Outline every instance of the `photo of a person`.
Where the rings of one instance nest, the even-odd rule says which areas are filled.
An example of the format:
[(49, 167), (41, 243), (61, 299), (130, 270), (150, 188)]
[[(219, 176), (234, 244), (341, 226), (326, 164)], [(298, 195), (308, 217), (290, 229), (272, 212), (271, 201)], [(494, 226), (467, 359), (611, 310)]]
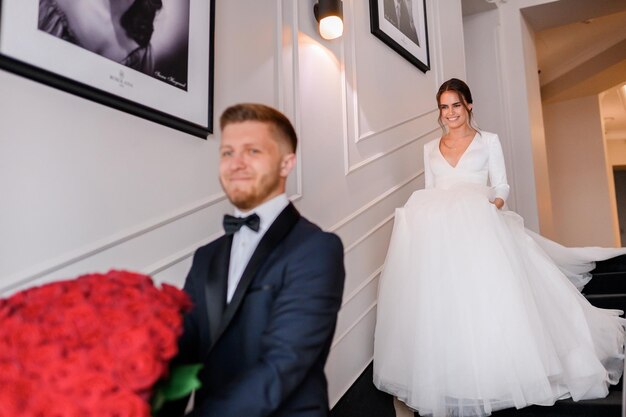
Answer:
[(388, 21), (407, 37), (413, 41), (417, 46), (421, 46), (419, 40), (415, 23), (413, 8), (413, 0), (384, 0), (384, 18)]
[(186, 91), (188, 74), (189, 22), (189, 0), (39, 0), (38, 29), (85, 49)]

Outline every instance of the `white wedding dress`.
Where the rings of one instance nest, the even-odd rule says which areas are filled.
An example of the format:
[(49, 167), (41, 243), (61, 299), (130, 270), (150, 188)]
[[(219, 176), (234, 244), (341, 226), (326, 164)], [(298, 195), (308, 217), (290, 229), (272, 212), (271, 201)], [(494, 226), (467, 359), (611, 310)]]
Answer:
[(508, 188), (500, 141), (495, 133), (479, 132), (454, 168), (445, 160), (439, 149), (439, 139), (430, 142), (424, 147), (426, 189), (414, 192), (404, 207), (396, 210), (394, 228), (384, 268), (380, 280), (374, 356), (374, 383), (378, 388), (395, 396), (422, 415), (445, 416), (483, 416), (502, 408), (526, 406), (532, 404), (551, 405), (558, 399), (571, 397), (576, 400), (604, 397), (608, 392), (608, 385), (617, 383), (623, 371), (625, 320), (619, 317), (622, 311), (600, 309), (592, 306), (579, 291), (589, 279), (594, 262), (626, 253), (623, 249), (586, 248), (566, 248), (525, 229), (522, 217), (511, 211), (497, 209), (490, 201), (496, 197), (507, 198)]

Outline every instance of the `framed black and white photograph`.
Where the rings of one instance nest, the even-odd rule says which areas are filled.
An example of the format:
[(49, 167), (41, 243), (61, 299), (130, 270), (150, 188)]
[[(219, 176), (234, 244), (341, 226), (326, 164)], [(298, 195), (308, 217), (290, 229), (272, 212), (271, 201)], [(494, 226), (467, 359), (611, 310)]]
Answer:
[(0, 67), (18, 74), (80, 96), (173, 128), (204, 138), (213, 130), (213, 68), (214, 0), (0, 0)]
[(370, 21), (371, 33), (376, 36), (423, 72), (427, 72), (430, 68), (428, 38), (426, 10), (426, 0), (370, 0)]

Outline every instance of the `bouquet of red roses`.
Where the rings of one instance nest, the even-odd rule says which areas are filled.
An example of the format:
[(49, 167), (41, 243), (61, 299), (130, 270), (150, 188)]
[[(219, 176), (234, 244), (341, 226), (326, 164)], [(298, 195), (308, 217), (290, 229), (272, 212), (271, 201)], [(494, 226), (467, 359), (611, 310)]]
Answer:
[(150, 402), (156, 382), (168, 375), (168, 362), (177, 354), (177, 340), (182, 331), (182, 313), (192, 307), (185, 293), (165, 283), (159, 290), (148, 276), (122, 271), (111, 271), (106, 274), (85, 275), (73, 280), (61, 281), (22, 291), (6, 299), (0, 299), (0, 417), (87, 417), (91, 416), (150, 417)]

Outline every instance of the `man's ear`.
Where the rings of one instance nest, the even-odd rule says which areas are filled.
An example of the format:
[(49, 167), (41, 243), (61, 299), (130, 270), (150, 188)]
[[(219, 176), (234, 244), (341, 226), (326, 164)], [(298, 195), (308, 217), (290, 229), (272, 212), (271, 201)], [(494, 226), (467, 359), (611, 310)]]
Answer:
[(282, 157), (280, 169), (280, 176), (286, 178), (296, 165), (296, 157), (295, 153), (288, 153), (290, 154), (286, 154)]

